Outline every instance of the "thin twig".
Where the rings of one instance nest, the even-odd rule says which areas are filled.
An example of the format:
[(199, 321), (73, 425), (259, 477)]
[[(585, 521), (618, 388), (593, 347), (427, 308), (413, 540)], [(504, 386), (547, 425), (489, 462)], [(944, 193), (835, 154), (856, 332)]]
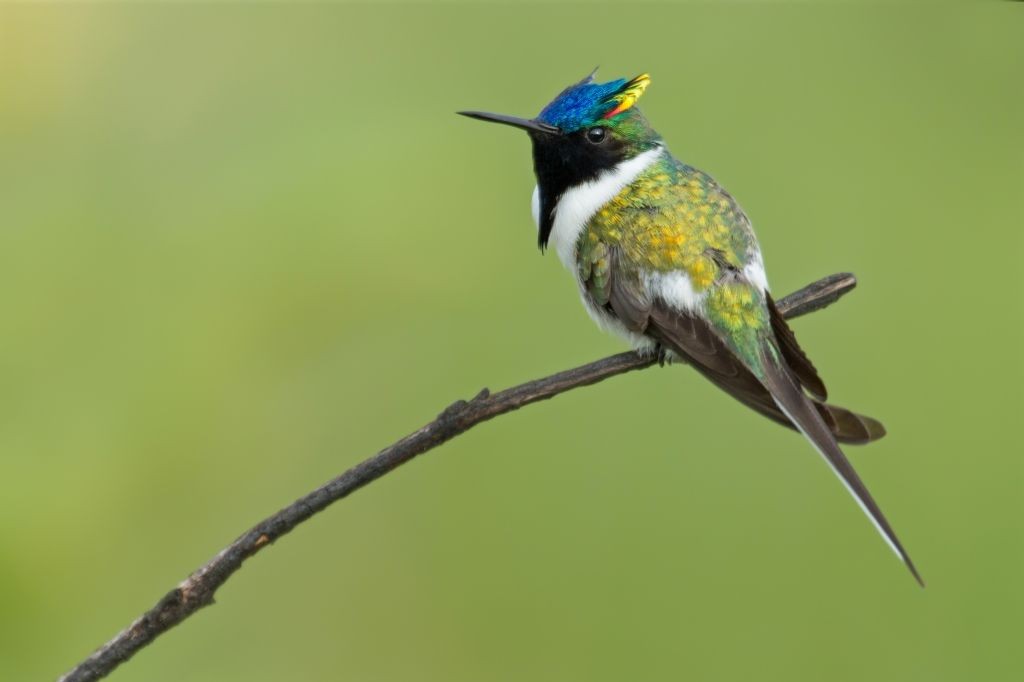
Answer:
[[(86, 682), (104, 677), (160, 635), (214, 601), (215, 592), (241, 567), (244, 561), (272, 543), (312, 516), (419, 455), (440, 445), (480, 423), (535, 402), (630, 371), (646, 368), (658, 363), (656, 357), (625, 352), (492, 394), (486, 388), (469, 401), (457, 401), (445, 409), (436, 419), (255, 525), (169, 592), (149, 610), (61, 678), (59, 682)], [(778, 301), (778, 309), (789, 319), (826, 307), (854, 288), (857, 283), (853, 275), (845, 273), (824, 278)]]

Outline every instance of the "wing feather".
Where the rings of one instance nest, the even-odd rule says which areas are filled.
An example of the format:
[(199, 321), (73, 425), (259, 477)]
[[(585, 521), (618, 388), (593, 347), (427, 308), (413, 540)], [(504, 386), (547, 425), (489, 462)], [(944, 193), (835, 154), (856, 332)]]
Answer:
[[(794, 430), (799, 429), (779, 408), (766, 388), (725, 345), (706, 320), (691, 313), (683, 312), (659, 299), (652, 299), (639, 277), (631, 277), (621, 262), (621, 250), (599, 242), (588, 249), (580, 273), (584, 290), (594, 306), (617, 318), (631, 331), (646, 334), (690, 364), (721, 389), (763, 416)], [(838, 406), (814, 401), (816, 408), (839, 441), (851, 444), (862, 444), (881, 438), (886, 432), (881, 422)]]
[(827, 400), (827, 391), (813, 364), (799, 345), (794, 334), (775, 304), (771, 296), (766, 293), (765, 297), (770, 316), (770, 323), (786, 363), (798, 379), (801, 385), (819, 401)]

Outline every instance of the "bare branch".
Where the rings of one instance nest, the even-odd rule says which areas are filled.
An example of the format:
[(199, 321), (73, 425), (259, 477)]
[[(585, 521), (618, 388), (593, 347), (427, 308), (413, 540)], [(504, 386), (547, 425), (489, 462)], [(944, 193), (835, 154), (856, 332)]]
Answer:
[[(272, 543), (312, 516), (419, 455), (440, 445), (480, 423), (535, 402), (630, 371), (646, 368), (658, 363), (656, 358), (631, 352), (625, 352), (491, 394), (486, 388), (469, 401), (458, 401), (449, 406), (433, 421), (369, 458), (255, 525), (164, 596), (149, 610), (61, 678), (59, 682), (86, 682), (104, 677), (160, 635), (214, 601), (215, 592), (241, 567), (244, 561)], [(836, 274), (818, 281), (778, 301), (778, 309), (789, 319), (826, 307), (853, 289), (857, 282), (852, 274)]]

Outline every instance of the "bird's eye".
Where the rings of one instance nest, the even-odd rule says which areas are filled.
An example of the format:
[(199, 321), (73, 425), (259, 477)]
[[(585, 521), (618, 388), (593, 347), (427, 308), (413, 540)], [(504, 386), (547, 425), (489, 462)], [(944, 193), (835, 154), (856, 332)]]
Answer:
[(587, 130), (586, 135), (587, 140), (593, 144), (601, 144), (606, 138), (606, 129), (603, 127), (594, 127)]

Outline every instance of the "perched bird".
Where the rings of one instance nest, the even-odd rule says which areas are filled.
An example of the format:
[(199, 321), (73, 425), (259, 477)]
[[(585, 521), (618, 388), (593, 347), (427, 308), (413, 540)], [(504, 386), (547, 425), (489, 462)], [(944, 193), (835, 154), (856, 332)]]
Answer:
[(889, 545), (923, 586), (922, 579), (881, 511), (837, 443), (867, 443), (886, 434), (880, 422), (826, 402), (826, 388), (770, 296), (762, 255), (749, 219), (731, 195), (709, 175), (676, 159), (635, 105), (651, 81), (648, 74), (597, 84), (593, 74), (564, 90), (533, 119), (467, 110), (459, 114), (526, 130), (531, 140), (536, 181), (531, 205), (541, 249), (552, 247), (564, 265), (575, 275), (586, 309), (600, 327), (622, 335), (636, 348), (680, 358), (749, 408), (803, 434), (835, 472)]

